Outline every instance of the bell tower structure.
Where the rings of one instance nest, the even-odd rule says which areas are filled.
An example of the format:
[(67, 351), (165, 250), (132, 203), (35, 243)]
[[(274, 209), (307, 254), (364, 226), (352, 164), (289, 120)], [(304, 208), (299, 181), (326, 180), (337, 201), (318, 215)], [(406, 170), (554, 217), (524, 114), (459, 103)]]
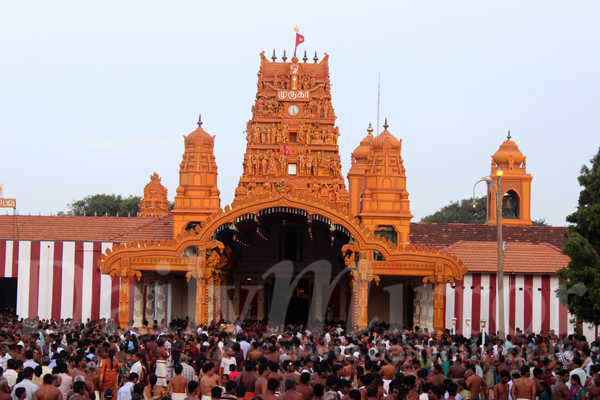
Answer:
[(192, 229), (212, 213), (220, 209), (220, 192), (217, 187), (217, 167), (213, 153), (214, 137), (202, 129), (201, 117), (199, 119), (197, 129), (184, 138), (185, 144), (185, 150), (180, 167), (180, 173), (179, 186), (176, 191), (174, 208), (171, 212), (174, 216), (174, 234), (175, 238), (184, 229)]
[[(531, 199), (531, 186), (532, 176), (526, 173), (526, 156), (523, 155), (515, 142), (511, 140), (510, 129), (507, 138), (492, 157), (491, 168), (491, 176), (496, 178), (499, 168), (503, 173), (501, 177), (502, 209), (503, 210), (502, 221), (502, 225), (507, 225), (532, 226), (530, 211)], [(487, 203), (487, 224), (496, 225), (496, 194), (494, 189), (491, 184), (488, 184)]]
[(306, 52), (301, 62), (295, 55), (288, 63), (285, 51), (281, 62), (276, 62), (275, 51), (271, 62), (261, 53), (261, 63), (258, 75), (256, 100), (252, 108), (252, 118), (247, 123), (246, 137), (247, 145), (243, 163), (243, 172), (235, 193), (236, 200), (261, 193), (297, 191), (337, 203), (348, 206), (348, 195), (342, 174), (338, 143), (339, 129), (335, 124), (336, 118), (331, 100), (330, 84), (327, 53), (320, 63), (315, 53), (314, 63), (307, 63)]
[(371, 127), (367, 130), (368, 134), (352, 154), (352, 166), (348, 174), (351, 197), (351, 210), (356, 210), (363, 223), (377, 234), (399, 244), (409, 243), (410, 221), (413, 216), (410, 212), (409, 194), (406, 188), (406, 176), (401, 153), (401, 141), (396, 138), (389, 132), (386, 118), (383, 131), (380, 135), (373, 137)]

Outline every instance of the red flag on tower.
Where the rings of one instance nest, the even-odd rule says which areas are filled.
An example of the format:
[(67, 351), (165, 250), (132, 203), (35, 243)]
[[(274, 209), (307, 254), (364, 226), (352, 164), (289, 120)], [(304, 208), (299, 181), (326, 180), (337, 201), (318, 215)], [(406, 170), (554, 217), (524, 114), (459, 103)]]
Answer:
[(297, 46), (302, 43), (304, 42), (304, 36), (298, 33), (299, 30), (297, 26), (295, 28), (296, 36), (295, 51), (296, 53)]
[(290, 149), (286, 147), (288, 146), (284, 145), (284, 147), (283, 152), (284, 156), (290, 155), (291, 153)]

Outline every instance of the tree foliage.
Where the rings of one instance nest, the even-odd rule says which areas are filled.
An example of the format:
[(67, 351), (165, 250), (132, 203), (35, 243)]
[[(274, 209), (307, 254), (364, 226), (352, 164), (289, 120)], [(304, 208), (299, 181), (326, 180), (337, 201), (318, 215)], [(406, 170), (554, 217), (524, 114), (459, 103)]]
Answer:
[(125, 217), (129, 215), (135, 217), (139, 211), (139, 207), (141, 196), (130, 196), (125, 198), (120, 195), (108, 194), (98, 194), (96, 195), (88, 196), (83, 199), (74, 201), (71, 203), (67, 204), (68, 211), (66, 215), (81, 216), (117, 216)]
[(567, 306), (568, 310), (572, 315), (576, 316), (579, 321), (592, 323), (596, 325), (600, 324), (600, 260), (596, 252), (587, 239), (575, 232), (568, 232), (566, 235), (566, 241), (562, 252), (572, 258), (567, 267), (562, 269), (557, 272), (557, 276), (562, 280), (559, 288), (557, 294), (563, 304)]
[(597, 254), (600, 254), (600, 150), (590, 161), (592, 165), (591, 168), (586, 165), (582, 167), (578, 181), (583, 188), (580, 194), (577, 210), (572, 214), (567, 217), (567, 221), (574, 224), (573, 230), (588, 240), (593, 247)]
[(568, 309), (579, 321), (600, 325), (600, 187), (600, 151), (591, 159), (592, 167), (583, 166), (578, 181), (583, 188), (580, 193), (577, 211), (567, 217), (567, 221), (573, 223), (565, 237), (565, 244), (562, 252), (572, 259), (567, 267), (560, 270), (556, 275), (563, 280), (557, 294)]
[(460, 223), (481, 224), (485, 223), (486, 219), (487, 197), (479, 197), (475, 199), (477, 207), (472, 207), (473, 199), (471, 198), (452, 202), (448, 205), (442, 208), (435, 213), (422, 218), (420, 222), (453, 223)]

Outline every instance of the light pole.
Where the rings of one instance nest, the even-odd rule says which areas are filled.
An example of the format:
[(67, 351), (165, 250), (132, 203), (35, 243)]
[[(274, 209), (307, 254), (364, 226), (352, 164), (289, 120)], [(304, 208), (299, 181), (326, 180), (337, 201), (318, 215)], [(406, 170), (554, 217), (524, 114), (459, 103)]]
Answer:
[(486, 324), (487, 320), (481, 320), (480, 325), (481, 323), (482, 341), (481, 347), (482, 353), (483, 356), (484, 350), (485, 336), (485, 332)]
[[(504, 172), (500, 169), (496, 169), (497, 182), (494, 182), (492, 176), (485, 176), (479, 181), (475, 185), (473, 189), (474, 194), (475, 187), (479, 182), (484, 181), (493, 186), (496, 193), (496, 206), (497, 228), (497, 247), (498, 269), (497, 273), (498, 285), (498, 298), (499, 322), (499, 336), (503, 341), (505, 337), (504, 296), (503, 265), (503, 259), (502, 254), (503, 250), (502, 231), (502, 201), (501, 178)], [(476, 208), (476, 203), (474, 195), (473, 196), (473, 208)]]
[(467, 328), (467, 332), (468, 330), (469, 334), (472, 334), (472, 332), (470, 328), (471, 323), (471, 319), (470, 318), (466, 318), (465, 323), (466, 321)]
[(453, 330), (453, 335), (456, 335), (456, 328), (457, 318), (455, 317), (452, 318)]

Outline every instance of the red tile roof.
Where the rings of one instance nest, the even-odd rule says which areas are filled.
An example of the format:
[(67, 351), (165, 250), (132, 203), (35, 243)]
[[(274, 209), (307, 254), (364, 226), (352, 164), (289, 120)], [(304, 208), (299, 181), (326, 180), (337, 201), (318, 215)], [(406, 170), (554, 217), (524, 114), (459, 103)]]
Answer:
[(20, 215), (15, 218), (13, 215), (1, 215), (0, 220), (0, 239), (11, 240), (38, 240), (61, 241), (123, 241), (132, 240), (136, 232), (141, 232), (145, 235), (144, 239), (163, 239), (168, 232), (168, 239), (172, 239), (172, 222), (169, 227), (162, 225), (160, 232), (149, 227), (153, 224), (161, 224), (170, 216), (159, 218), (115, 217), (84, 217), (52, 216), (28, 216)]
[[(410, 242), (416, 246), (421, 246), (434, 247), (439, 250), (443, 249), (454, 244), (459, 241), (474, 241), (495, 242), (497, 239), (497, 229), (496, 225), (474, 224), (436, 223), (411, 223), (410, 228)], [(509, 242), (531, 243), (535, 244), (544, 243), (548, 243), (558, 248), (562, 249), (564, 242), (563, 234), (567, 232), (568, 227), (556, 227), (534, 226), (525, 227), (521, 226), (503, 226), (503, 240)]]
[[(554, 274), (560, 269), (567, 266), (570, 260), (568, 256), (562, 254), (559, 248), (547, 243), (541, 243), (537, 244), (529, 243), (509, 242), (504, 253), (503, 266), (504, 273), (529, 274)], [(497, 242), (476, 242), (460, 241), (442, 250), (457, 256), (467, 267), (469, 272), (484, 273), (496, 272), (498, 264), (497, 251)]]
[(125, 242), (139, 240), (169, 240), (173, 239), (173, 214), (169, 214), (160, 218), (155, 218), (138, 227), (132, 229), (110, 238), (108, 239), (111, 241)]

